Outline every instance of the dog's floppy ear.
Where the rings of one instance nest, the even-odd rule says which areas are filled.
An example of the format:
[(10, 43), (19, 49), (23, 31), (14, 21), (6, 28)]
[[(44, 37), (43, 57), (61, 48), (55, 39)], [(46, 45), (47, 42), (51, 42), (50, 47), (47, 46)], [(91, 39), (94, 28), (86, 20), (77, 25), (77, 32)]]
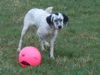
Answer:
[(63, 21), (65, 25), (67, 23), (69, 19), (68, 16), (67, 16), (64, 14), (62, 14), (64, 18), (64, 21)]
[(47, 23), (51, 26), (53, 25), (52, 16), (51, 15), (46, 18)]

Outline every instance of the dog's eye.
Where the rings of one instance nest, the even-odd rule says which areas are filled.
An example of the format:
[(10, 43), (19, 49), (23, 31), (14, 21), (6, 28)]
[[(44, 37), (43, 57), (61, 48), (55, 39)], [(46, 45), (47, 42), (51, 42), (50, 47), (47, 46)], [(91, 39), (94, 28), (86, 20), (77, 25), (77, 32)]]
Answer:
[(58, 20), (61, 22), (62, 20), (63, 19)]

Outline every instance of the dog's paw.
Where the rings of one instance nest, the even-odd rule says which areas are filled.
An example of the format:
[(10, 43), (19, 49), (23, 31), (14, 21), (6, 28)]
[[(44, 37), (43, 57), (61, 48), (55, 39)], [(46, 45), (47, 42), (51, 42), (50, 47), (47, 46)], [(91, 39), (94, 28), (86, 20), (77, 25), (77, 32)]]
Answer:
[(41, 48), (41, 51), (45, 51), (45, 47), (43, 45)]
[(20, 52), (22, 50), (19, 48), (18, 47), (17, 52)]
[(50, 47), (50, 45), (46, 40), (45, 43), (44, 43), (46, 47)]
[(55, 57), (54, 56), (50, 56), (51, 59), (55, 59)]

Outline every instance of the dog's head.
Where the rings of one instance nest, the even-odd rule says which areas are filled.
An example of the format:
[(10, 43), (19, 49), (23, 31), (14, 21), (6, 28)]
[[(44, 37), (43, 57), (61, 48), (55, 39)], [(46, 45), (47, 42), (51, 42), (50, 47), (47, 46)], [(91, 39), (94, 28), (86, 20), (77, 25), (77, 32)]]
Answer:
[(61, 13), (56, 13), (52, 14), (46, 18), (47, 22), (50, 26), (55, 28), (56, 29), (62, 29), (64, 25), (66, 25), (68, 22), (68, 16), (65, 15)]

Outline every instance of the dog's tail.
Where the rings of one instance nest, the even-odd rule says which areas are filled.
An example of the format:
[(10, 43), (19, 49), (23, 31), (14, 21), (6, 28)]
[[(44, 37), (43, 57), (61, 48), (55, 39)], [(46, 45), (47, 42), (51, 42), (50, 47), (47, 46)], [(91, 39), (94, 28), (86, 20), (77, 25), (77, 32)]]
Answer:
[(48, 13), (52, 13), (52, 11), (53, 7), (49, 7), (44, 10), (48, 12)]

